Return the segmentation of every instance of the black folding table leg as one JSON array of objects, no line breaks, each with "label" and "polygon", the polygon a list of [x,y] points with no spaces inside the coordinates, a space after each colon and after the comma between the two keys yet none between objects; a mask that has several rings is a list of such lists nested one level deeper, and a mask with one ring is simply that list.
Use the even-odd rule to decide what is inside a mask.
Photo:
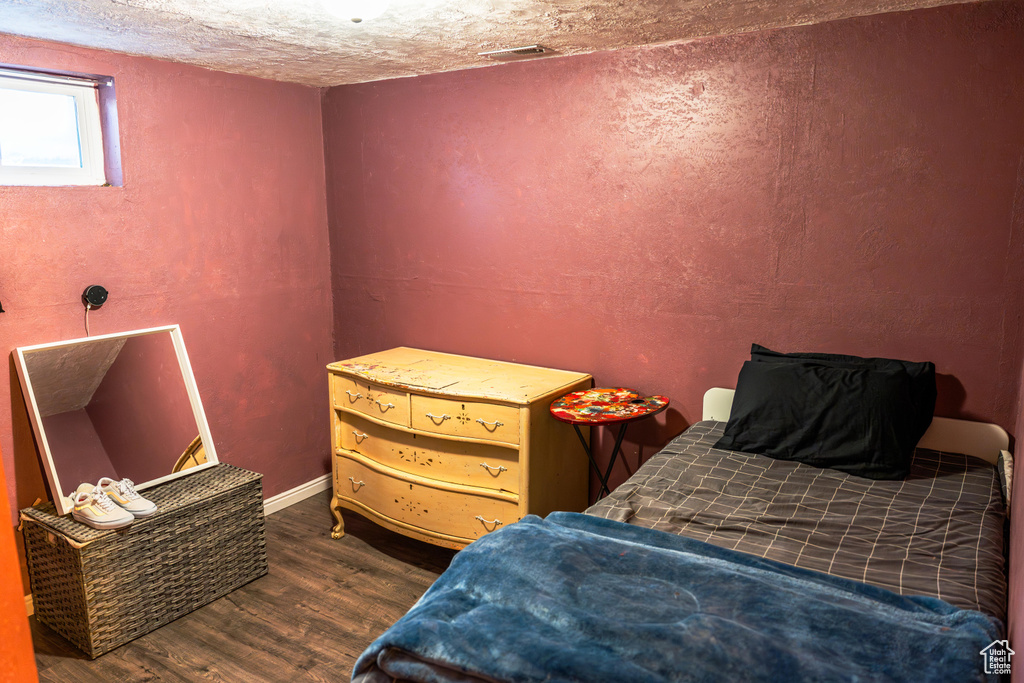
[{"label": "black folding table leg", "polygon": [[573,427],[577,434],[590,462],[600,479],[601,473],[600,469],[593,456],[591,448],[584,437],[578,425],[572,424]]},{"label": "black folding table leg", "polygon": [[607,469],[604,475],[601,479],[601,488],[599,491],[599,499],[610,492],[607,482],[610,477],[615,462],[621,447],[621,445],[628,423],[622,423],[620,427]]}]

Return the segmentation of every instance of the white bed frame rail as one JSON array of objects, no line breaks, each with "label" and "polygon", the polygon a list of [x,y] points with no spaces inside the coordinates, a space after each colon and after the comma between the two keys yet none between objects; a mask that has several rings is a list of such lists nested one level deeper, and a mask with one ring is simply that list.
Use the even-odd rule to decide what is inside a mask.
[{"label": "white bed frame rail", "polygon": [[[994,424],[939,417],[934,417],[929,428],[918,443],[918,447],[947,452],[965,454],[980,458],[993,464],[997,463],[1000,453],[1004,452],[1008,455],[1009,438],[1005,430]],[[722,388],[711,388],[705,393],[703,401],[703,420],[728,421],[735,390]]]}]

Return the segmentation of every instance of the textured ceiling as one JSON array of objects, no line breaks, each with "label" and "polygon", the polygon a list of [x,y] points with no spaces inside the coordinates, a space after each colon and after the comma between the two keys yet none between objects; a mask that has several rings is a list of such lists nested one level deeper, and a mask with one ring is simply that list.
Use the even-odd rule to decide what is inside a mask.
[{"label": "textured ceiling", "polygon": [[957,3],[947,0],[393,0],[385,15],[358,24],[326,13],[320,0],[0,0],[0,32],[200,65],[218,70],[319,86],[353,83],[492,65],[492,61],[477,56],[478,52],[540,43],[564,55],[763,29],[815,23],[856,16]]}]

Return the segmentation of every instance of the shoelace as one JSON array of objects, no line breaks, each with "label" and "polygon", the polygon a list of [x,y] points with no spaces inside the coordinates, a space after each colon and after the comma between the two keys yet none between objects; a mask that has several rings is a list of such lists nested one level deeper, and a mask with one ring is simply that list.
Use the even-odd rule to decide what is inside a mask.
[{"label": "shoelace", "polygon": [[115,484],[119,493],[125,497],[129,501],[133,501],[142,497],[135,491],[133,482],[129,478],[125,478]]},{"label": "shoelace", "polygon": [[97,491],[91,492],[85,502],[94,502],[103,512],[108,513],[114,512],[119,509],[111,499],[104,493]]}]

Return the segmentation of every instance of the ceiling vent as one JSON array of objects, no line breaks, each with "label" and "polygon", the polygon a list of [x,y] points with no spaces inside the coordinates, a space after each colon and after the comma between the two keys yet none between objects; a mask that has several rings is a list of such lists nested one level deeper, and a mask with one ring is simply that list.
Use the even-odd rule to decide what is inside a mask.
[{"label": "ceiling vent", "polygon": [[498,61],[506,61],[530,59],[546,55],[554,54],[555,50],[539,45],[529,45],[531,46],[518,47],[478,53],[479,56]]}]

